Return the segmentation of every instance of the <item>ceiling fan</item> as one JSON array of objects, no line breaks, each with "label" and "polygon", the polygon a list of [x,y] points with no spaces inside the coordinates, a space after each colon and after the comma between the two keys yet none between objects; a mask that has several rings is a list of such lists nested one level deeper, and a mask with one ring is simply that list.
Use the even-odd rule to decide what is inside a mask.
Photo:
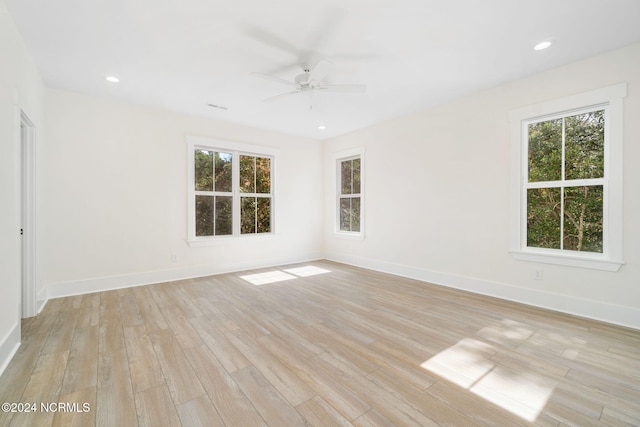
[{"label": "ceiling fan", "polygon": [[303,68],[303,73],[296,76],[293,81],[286,80],[281,78],[265,74],[255,72],[250,74],[255,76],[277,82],[294,88],[294,90],[277,95],[263,100],[265,102],[275,101],[289,96],[304,93],[312,94],[319,91],[350,93],[364,93],[366,90],[366,85],[354,84],[341,84],[337,85],[331,84],[324,84],[323,81],[331,70],[332,66],[331,62],[324,60],[320,60],[313,69]]}]

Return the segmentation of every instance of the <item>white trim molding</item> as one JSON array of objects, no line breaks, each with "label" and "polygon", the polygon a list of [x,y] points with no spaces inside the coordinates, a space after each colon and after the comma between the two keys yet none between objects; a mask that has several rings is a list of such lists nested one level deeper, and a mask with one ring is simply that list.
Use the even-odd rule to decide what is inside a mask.
[{"label": "white trim molding", "polygon": [[[623,100],[627,93],[627,83],[622,83],[603,88],[513,110],[509,114],[511,126],[511,163],[510,232],[511,236],[509,253],[517,260],[563,265],[573,267],[594,269],[615,272],[624,264],[623,251],[623,153]],[[527,161],[523,143],[526,122],[556,114],[581,110],[597,106],[603,106],[607,112],[605,127],[606,140],[605,151],[605,170],[604,183],[605,191],[603,211],[603,253],[591,253],[553,249],[545,249],[526,247],[526,197],[524,186],[526,175]]]},{"label": "white trim molding", "polygon": [[21,318],[28,318],[37,315],[36,290],[36,195],[36,170],[36,127],[24,112],[20,109],[20,143],[22,158],[21,166],[22,198],[21,203],[22,219],[21,217],[22,243],[22,305]]}]

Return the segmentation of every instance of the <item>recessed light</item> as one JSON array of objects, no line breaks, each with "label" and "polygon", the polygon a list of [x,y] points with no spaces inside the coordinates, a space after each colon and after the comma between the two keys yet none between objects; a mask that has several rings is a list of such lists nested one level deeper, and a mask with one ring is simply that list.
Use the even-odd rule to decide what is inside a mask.
[{"label": "recessed light", "polygon": [[106,75],[105,80],[111,83],[119,83],[120,81],[121,80],[117,77],[113,76],[107,76]]},{"label": "recessed light", "polygon": [[552,41],[544,41],[535,45],[533,49],[537,51],[543,50],[546,49],[552,45]]},{"label": "recessed light", "polygon": [[319,130],[323,130],[327,128],[326,127],[325,125],[319,125],[318,128]]}]

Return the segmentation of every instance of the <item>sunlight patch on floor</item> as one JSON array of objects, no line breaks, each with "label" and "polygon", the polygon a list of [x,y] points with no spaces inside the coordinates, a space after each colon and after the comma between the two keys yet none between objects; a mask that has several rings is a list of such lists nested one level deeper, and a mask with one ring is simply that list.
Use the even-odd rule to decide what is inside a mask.
[{"label": "sunlight patch on floor", "polygon": [[494,364],[482,355],[482,351],[490,349],[490,345],[474,339],[466,338],[454,345],[439,353],[430,359],[422,363],[421,367],[439,375],[456,384],[464,388],[468,388],[494,368]]},{"label": "sunlight patch on floor", "polygon": [[[511,370],[497,365],[491,358],[496,352],[494,345],[472,338],[465,338],[422,363],[421,367],[469,391],[525,420],[532,422],[536,420],[552,393],[556,385],[553,381],[535,373]],[[533,332],[518,323],[504,320],[501,326],[481,329],[480,334],[484,338],[499,344],[512,346],[531,337]]]},{"label": "sunlight patch on floor", "polygon": [[321,274],[329,273],[332,271],[311,265],[307,266],[299,267],[288,269],[284,269],[285,272],[301,277],[306,277],[313,276]]},{"label": "sunlight patch on floor", "polygon": [[279,270],[272,271],[260,273],[240,276],[242,279],[247,281],[252,284],[257,286],[272,283],[285,281],[290,280],[298,278],[297,277]]},{"label": "sunlight patch on floor", "polygon": [[500,367],[496,367],[472,386],[470,391],[492,403],[528,421],[534,422],[544,407],[555,387],[554,383],[535,374],[511,371]]},{"label": "sunlight patch on floor", "polygon": [[332,271],[310,265],[282,270],[276,270],[260,273],[238,276],[242,279],[256,286],[279,282],[290,280],[302,277],[312,276],[322,274],[329,273]]}]

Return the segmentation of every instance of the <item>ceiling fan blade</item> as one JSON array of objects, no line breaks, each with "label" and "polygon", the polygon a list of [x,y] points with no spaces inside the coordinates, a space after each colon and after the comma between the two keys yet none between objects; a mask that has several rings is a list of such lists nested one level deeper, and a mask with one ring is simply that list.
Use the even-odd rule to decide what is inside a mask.
[{"label": "ceiling fan blade", "polygon": [[277,77],[265,74],[254,72],[252,72],[251,75],[276,82],[290,86],[294,86],[294,83]]},{"label": "ceiling fan blade", "polygon": [[270,46],[281,50],[284,52],[297,56],[299,52],[298,47],[273,33],[261,28],[257,27],[248,27],[246,30],[246,34],[251,37],[255,39]]},{"label": "ceiling fan blade", "polygon": [[362,93],[366,92],[367,87],[366,85],[352,84],[347,84],[343,85],[324,85],[317,88],[320,90],[324,90],[332,92],[353,93]]},{"label": "ceiling fan blade", "polygon": [[327,75],[331,71],[332,63],[328,61],[324,60],[320,60],[313,69],[310,73],[309,78],[310,82],[320,83]]},{"label": "ceiling fan blade", "polygon": [[263,100],[263,102],[270,102],[293,95],[300,93],[302,93],[299,91],[291,91],[293,92],[289,92],[277,95]]}]

